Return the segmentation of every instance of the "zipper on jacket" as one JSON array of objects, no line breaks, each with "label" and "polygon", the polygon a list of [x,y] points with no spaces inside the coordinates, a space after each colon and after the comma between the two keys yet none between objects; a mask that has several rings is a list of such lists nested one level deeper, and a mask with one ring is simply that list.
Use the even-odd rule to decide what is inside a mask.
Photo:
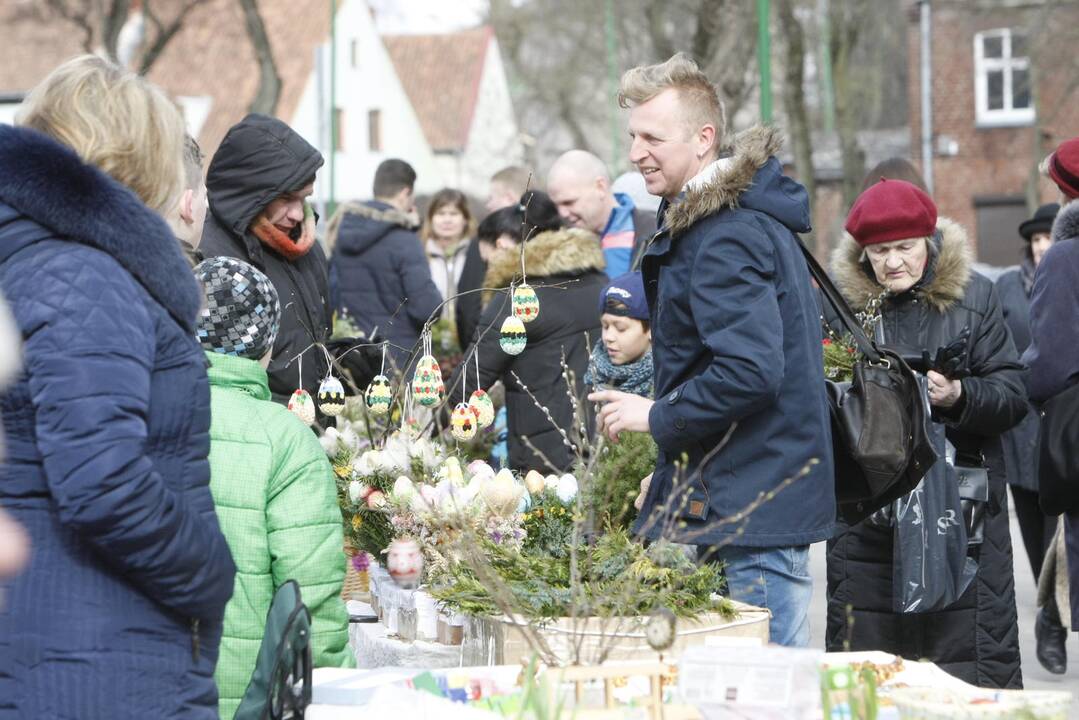
[{"label": "zipper on jacket", "polygon": [[193,662],[197,663],[199,660],[200,649],[199,628],[199,620],[194,618],[191,622],[192,636],[192,654]]}]

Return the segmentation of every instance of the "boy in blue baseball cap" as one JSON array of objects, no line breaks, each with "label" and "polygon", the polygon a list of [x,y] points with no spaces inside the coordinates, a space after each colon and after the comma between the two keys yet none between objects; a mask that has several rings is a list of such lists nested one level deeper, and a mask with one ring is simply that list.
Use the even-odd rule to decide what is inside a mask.
[{"label": "boy in blue baseball cap", "polygon": [[599,390],[616,390],[651,398],[653,394],[653,365],[652,361],[650,319],[641,272],[632,272],[618,277],[606,286],[600,296],[602,343],[594,346],[585,382]]}]

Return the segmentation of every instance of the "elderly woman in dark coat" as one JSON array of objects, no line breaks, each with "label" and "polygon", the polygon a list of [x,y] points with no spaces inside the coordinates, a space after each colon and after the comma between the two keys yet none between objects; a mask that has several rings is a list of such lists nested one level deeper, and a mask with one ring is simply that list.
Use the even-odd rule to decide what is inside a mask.
[{"label": "elderly woman in dark coat", "polygon": [[[1036,583],[1041,573],[1045,556],[1055,534],[1056,518],[1046,515],[1039,506],[1037,469],[1038,463],[1039,414],[1031,409],[1021,423],[1003,436],[1002,441],[1008,480],[1023,541]],[[996,282],[1005,320],[1020,356],[1031,343],[1030,315],[1030,299],[1036,270],[1053,241],[1050,232],[1054,220],[1060,208],[1056,202],[1040,206],[1033,216],[1019,225],[1019,232],[1025,241],[1021,266],[1004,274]],[[1066,633],[1061,625],[1057,609],[1054,605],[1040,610],[1036,620],[1037,656],[1040,663],[1052,673],[1060,674],[1067,670],[1063,645]]]},{"label": "elderly woman in dark coat", "polygon": [[990,494],[982,544],[971,544],[967,552],[978,564],[977,576],[957,602],[942,610],[913,614],[893,613],[893,529],[865,521],[843,529],[829,544],[827,649],[841,651],[848,640],[852,650],[885,650],[912,659],[928,659],[964,681],[983,687],[1018,688],[1022,685],[1001,434],[1018,424],[1026,411],[1021,370],[992,282],[972,272],[967,234],[955,223],[937,216],[935,204],[923,191],[902,180],[883,180],[863,193],[852,208],[845,235],[833,257],[833,271],[840,289],[854,308],[861,308],[885,291],[881,322],[885,341],[905,354],[934,353],[970,329],[966,378],[957,381],[930,370],[927,374],[934,420],[945,425],[948,438],[957,450],[957,464],[988,468]]}]

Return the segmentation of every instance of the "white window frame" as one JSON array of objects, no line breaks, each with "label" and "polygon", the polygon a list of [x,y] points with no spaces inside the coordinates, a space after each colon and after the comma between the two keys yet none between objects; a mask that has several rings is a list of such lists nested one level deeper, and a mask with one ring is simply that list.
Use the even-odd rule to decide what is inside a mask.
[{"label": "white window frame", "polygon": [[[1013,108],[1012,70],[1030,70],[1029,57],[1013,58],[1011,53],[1012,37],[1013,33],[1009,27],[976,33],[974,37],[974,53],[976,126],[981,127],[1009,127],[1031,125],[1035,119],[1035,110],[1033,106],[1026,108]],[[988,72],[1000,70],[1003,75],[1003,90],[1004,108],[991,110],[988,106]],[[991,38],[1002,38],[1002,58],[984,58],[984,41]]]}]

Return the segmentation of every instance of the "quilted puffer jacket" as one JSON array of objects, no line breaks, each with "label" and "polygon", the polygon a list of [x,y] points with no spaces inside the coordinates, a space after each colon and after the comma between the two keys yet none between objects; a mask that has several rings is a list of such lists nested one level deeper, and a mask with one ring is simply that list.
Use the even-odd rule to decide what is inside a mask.
[{"label": "quilted puffer jacket", "polygon": [[213,679],[224,608],[233,590],[234,566],[218,524],[209,488],[209,396],[205,358],[193,335],[200,300],[197,285],[168,226],[131,192],[53,140],[31,130],[0,126],[0,287],[10,304],[24,341],[24,373],[0,398],[8,454],[0,470],[0,504],[28,531],[33,551],[29,566],[0,590],[0,719],[9,720],[36,718],[210,720],[217,717],[217,695]]},{"label": "quilted puffer jacket", "polygon": [[296,580],[313,619],[313,659],[315,666],[351,667],[355,664],[348,646],[348,615],[340,596],[345,572],[342,521],[332,469],[315,435],[285,408],[272,402],[266,371],[253,360],[207,352],[211,390],[211,488],[221,524],[237,566],[235,592],[226,609],[224,631],[216,674],[222,720],[232,718],[253,672],[273,594],[286,580]]},{"label": "quilted puffer jacket", "polygon": [[[1022,688],[1013,569],[1001,434],[1018,424],[1027,410],[1020,365],[992,282],[972,271],[969,245],[963,228],[942,217],[923,279],[907,292],[886,298],[881,309],[885,341],[907,355],[920,356],[923,349],[933,355],[969,327],[968,368],[972,376],[963,379],[960,401],[949,411],[934,410],[934,418],[946,426],[948,438],[956,448],[958,464],[988,469],[990,496],[982,544],[969,546],[968,555],[978,563],[976,579],[956,603],[940,611],[914,614],[892,614],[893,529],[877,527],[868,521],[844,528],[828,545],[828,605],[826,649],[841,650],[848,639],[852,650],[884,650],[912,659],[927,658],[964,681],[981,687]],[[838,286],[856,311],[882,292],[860,248],[848,234],[835,250],[833,269]]]}]

